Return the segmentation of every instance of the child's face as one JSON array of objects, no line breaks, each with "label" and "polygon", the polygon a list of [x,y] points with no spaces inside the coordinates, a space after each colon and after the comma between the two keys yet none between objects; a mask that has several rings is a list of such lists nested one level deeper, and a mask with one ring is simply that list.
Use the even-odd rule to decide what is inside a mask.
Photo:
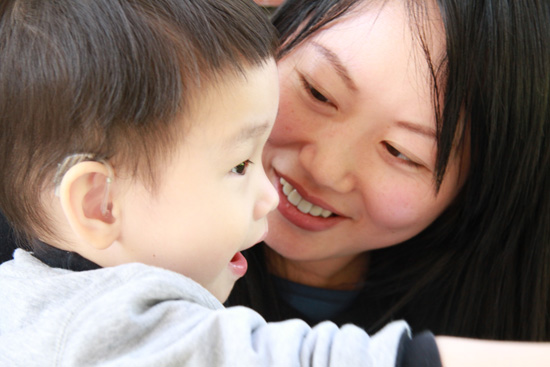
[{"label": "child's face", "polygon": [[175,154],[159,177],[159,189],[153,194],[139,182],[131,183],[124,197],[124,213],[121,217],[122,233],[119,241],[124,249],[122,262],[141,262],[172,270],[185,275],[197,281],[222,301],[226,299],[236,280],[246,273],[247,263],[239,252],[261,241],[267,232],[266,214],[276,207],[278,200],[276,191],[265,175],[261,160],[262,150],[270,132],[278,109],[278,79],[275,63],[271,61],[265,66],[247,69],[246,78],[229,77],[230,81],[217,86],[198,104],[198,112],[185,122],[190,128],[186,130]]}]

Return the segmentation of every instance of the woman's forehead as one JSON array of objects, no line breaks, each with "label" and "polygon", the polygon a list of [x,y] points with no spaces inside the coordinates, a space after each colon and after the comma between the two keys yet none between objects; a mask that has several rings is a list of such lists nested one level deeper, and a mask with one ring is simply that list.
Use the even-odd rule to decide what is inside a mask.
[{"label": "woman's forehead", "polygon": [[402,30],[404,36],[412,35],[417,42],[423,42],[429,48],[430,54],[441,55],[444,50],[445,38],[445,29],[439,7],[435,0],[429,0],[420,2],[396,0],[376,0],[374,1],[363,1],[354,6],[340,16],[318,30],[310,38],[315,38],[323,34],[340,31],[340,37],[351,38],[366,37],[365,32],[361,32],[358,25],[363,25],[367,29],[374,29],[379,22],[392,22],[392,27]]}]

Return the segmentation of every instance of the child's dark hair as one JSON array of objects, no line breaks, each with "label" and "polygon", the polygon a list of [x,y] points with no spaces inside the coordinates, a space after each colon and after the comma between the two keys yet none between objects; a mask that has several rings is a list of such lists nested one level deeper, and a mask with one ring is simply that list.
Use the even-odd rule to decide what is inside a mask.
[{"label": "child's dark hair", "polygon": [[53,187],[52,178],[58,165],[66,156],[76,153],[89,153],[100,159],[114,159],[116,163],[138,174],[153,187],[156,166],[169,156],[181,134],[174,134],[182,128],[175,121],[188,113],[193,104],[209,86],[230,76],[244,75],[245,68],[259,66],[271,58],[276,47],[276,37],[261,8],[250,1],[236,0],[98,0],[76,1],[5,0],[0,5],[0,146],[2,183],[0,189],[0,207],[18,233],[27,239],[36,237],[38,233],[49,233],[50,224],[41,204],[42,191]]}]

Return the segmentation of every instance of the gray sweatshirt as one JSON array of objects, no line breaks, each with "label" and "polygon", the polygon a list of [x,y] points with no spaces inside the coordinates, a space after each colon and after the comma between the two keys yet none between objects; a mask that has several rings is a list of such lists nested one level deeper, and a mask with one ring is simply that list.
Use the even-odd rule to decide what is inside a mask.
[{"label": "gray sweatshirt", "polygon": [[409,333],[407,323],[400,321],[392,323],[371,337],[358,327],[347,325],[340,328],[328,321],[311,328],[299,319],[276,323],[268,323],[255,311],[242,307],[225,308],[207,291],[194,281],[179,274],[143,264],[129,264],[108,268],[79,272],[49,267],[27,252],[16,249],[14,259],[0,266],[0,366],[231,366],[345,366],[395,366],[397,351],[401,338]]}]

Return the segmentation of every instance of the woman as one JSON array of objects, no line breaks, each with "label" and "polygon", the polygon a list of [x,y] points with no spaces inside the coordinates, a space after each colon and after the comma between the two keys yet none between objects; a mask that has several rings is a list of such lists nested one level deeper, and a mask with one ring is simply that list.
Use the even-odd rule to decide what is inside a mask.
[{"label": "woman", "polygon": [[272,18],[281,35],[280,69],[281,97],[279,116],[264,155],[264,167],[279,190],[281,203],[270,219],[270,232],[264,245],[253,248],[248,255],[250,264],[248,275],[237,284],[229,303],[250,305],[271,321],[299,317],[314,323],[327,319],[358,324],[373,332],[392,319],[404,318],[417,332],[428,328],[436,334],[508,340],[550,340],[550,229],[550,104],[550,6],[546,0],[483,1],[469,0],[410,1],[288,0]]}]

